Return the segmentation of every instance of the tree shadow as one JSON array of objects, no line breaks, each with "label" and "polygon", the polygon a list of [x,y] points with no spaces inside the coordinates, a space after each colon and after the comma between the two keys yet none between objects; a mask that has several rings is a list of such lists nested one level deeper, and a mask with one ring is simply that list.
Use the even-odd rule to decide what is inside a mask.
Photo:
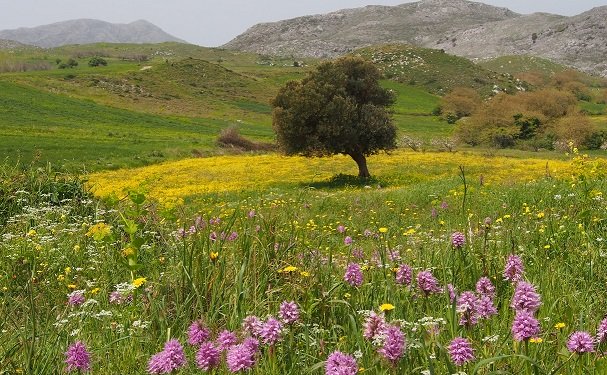
[{"label": "tree shadow", "polygon": [[370,188],[385,187],[388,185],[386,181],[376,178],[372,176],[368,178],[363,178],[353,175],[341,174],[337,174],[327,180],[301,183],[302,186],[318,189],[332,189],[355,188]]}]

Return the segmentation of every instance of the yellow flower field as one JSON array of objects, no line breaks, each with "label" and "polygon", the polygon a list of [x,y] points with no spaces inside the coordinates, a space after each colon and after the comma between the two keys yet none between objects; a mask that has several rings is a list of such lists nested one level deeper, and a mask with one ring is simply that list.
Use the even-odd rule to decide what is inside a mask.
[{"label": "yellow flower field", "polygon": [[[123,195],[127,190],[144,189],[150,196],[168,204],[177,202],[186,197],[211,193],[260,190],[277,186],[292,185],[303,185],[325,181],[338,173],[357,174],[356,164],[348,157],[340,156],[325,158],[286,157],[276,154],[268,155],[228,156],[188,159],[133,169],[127,169],[96,173],[89,176],[89,185],[96,196]],[[374,176],[390,182],[391,187],[405,186],[413,183],[453,177],[459,174],[459,165],[465,166],[467,177],[476,181],[482,179],[485,184],[527,181],[549,175],[553,177],[567,177],[572,171],[571,162],[545,159],[525,159],[502,157],[488,157],[472,153],[446,153],[430,152],[422,153],[399,151],[388,155],[382,154],[368,158],[369,168]]]}]

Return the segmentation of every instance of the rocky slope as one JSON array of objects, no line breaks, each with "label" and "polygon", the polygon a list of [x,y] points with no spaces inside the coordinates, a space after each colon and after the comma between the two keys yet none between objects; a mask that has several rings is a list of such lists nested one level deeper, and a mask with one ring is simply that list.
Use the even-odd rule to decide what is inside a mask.
[{"label": "rocky slope", "polygon": [[425,47],[443,49],[450,53],[471,58],[485,59],[504,55],[525,54],[543,57],[589,72],[607,76],[607,63],[604,58],[607,53],[607,6],[597,8],[573,17],[568,17],[544,13],[521,15],[507,9],[464,0],[424,0],[397,6],[369,6],[362,8],[344,10],[322,15],[307,16],[273,23],[258,24],[228,43],[223,47],[265,54],[324,57],[334,57],[358,48],[376,44],[395,43],[411,44]]},{"label": "rocky slope", "polygon": [[0,31],[0,39],[6,39],[46,48],[54,47],[71,44],[85,44],[101,42],[122,43],[155,43],[173,41],[179,42],[183,41],[165,32],[156,26],[144,20],[140,20],[127,24],[115,24],[98,20],[88,19],[78,19],[30,28],[23,28]]}]

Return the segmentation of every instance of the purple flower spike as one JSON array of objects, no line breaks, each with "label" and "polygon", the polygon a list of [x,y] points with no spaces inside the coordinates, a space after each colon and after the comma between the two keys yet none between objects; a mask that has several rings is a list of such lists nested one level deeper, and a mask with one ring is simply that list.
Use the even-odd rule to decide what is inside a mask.
[{"label": "purple flower spike", "polygon": [[259,335],[262,340],[264,344],[270,345],[270,346],[275,344],[280,340],[283,327],[282,323],[278,320],[270,316],[265,323],[261,327],[259,331]]},{"label": "purple flower spike", "polygon": [[425,296],[427,296],[432,293],[438,293],[442,291],[438,283],[438,281],[432,274],[430,270],[425,270],[427,271],[422,271],[418,273],[417,278],[417,284],[419,289],[423,292]]},{"label": "purple flower spike", "polygon": [[207,328],[199,321],[195,321],[189,326],[188,333],[188,344],[193,346],[197,346],[208,340],[210,336],[210,332],[208,328]]},{"label": "purple flower spike", "polygon": [[352,286],[358,287],[362,285],[363,281],[363,276],[361,268],[359,264],[355,263],[350,263],[347,268],[344,276],[344,280]]},{"label": "purple flower spike", "polygon": [[71,345],[65,353],[66,358],[65,362],[67,365],[66,371],[70,372],[75,370],[82,371],[86,371],[90,370],[90,355],[86,348],[85,344],[80,341],[76,341],[75,343]]},{"label": "purple flower spike", "polygon": [[249,337],[240,344],[231,346],[227,353],[226,358],[228,369],[233,373],[241,371],[246,371],[252,368],[256,362],[256,358],[259,342],[255,339]]},{"label": "purple flower spike", "polygon": [[525,310],[533,313],[537,311],[541,304],[541,300],[540,295],[536,292],[535,288],[532,284],[522,281],[518,282],[512,299],[511,306],[515,311],[521,310]]},{"label": "purple flower spike", "polygon": [[577,331],[570,335],[567,343],[567,347],[570,352],[580,354],[592,352],[594,351],[594,341],[592,336],[587,332],[581,331]]},{"label": "purple flower spike", "polygon": [[513,254],[508,257],[503,273],[504,279],[512,282],[516,282],[520,280],[524,272],[523,262],[519,256]]},{"label": "purple flower spike", "polygon": [[397,284],[402,285],[409,285],[411,284],[412,276],[412,270],[410,266],[406,264],[401,264],[398,269],[396,273],[395,280]]},{"label": "purple flower spike", "polygon": [[460,232],[454,232],[451,236],[451,243],[454,248],[461,249],[464,245],[466,241],[466,238],[464,234]]},{"label": "purple flower spike", "polygon": [[335,351],[328,356],[326,363],[325,371],[325,375],[356,375],[358,371],[358,366],[354,357],[351,356],[338,351]]},{"label": "purple flower spike", "polygon": [[402,357],[404,353],[406,345],[405,338],[404,334],[398,326],[390,325],[384,330],[383,335],[385,336],[384,340],[383,347],[378,350],[381,355],[393,364],[396,364]]},{"label": "purple flower spike", "polygon": [[196,357],[196,363],[199,368],[205,371],[208,371],[218,366],[219,366],[221,358],[221,351],[211,342],[206,342],[201,344],[197,352]]},{"label": "purple flower spike", "polygon": [[286,324],[292,324],[298,321],[300,316],[298,305],[293,301],[289,302],[285,301],[280,304],[279,316],[282,321]]},{"label": "purple flower spike", "polygon": [[513,337],[516,341],[524,341],[536,336],[540,333],[540,325],[537,319],[528,311],[524,310],[521,310],[516,313],[511,330]]},{"label": "purple flower spike", "polygon": [[452,361],[455,365],[460,366],[475,359],[474,350],[468,340],[459,336],[451,341],[448,347],[449,354]]},{"label": "purple flower spike", "polygon": [[226,330],[220,332],[216,340],[217,345],[220,350],[223,351],[227,350],[232,346],[238,343],[238,339],[236,335],[236,334],[230,331]]},{"label": "purple flower spike", "polygon": [[167,374],[184,366],[187,361],[182,347],[178,340],[173,339],[167,342],[164,347],[163,351],[156,354],[151,357],[148,363],[148,372],[151,374]]}]

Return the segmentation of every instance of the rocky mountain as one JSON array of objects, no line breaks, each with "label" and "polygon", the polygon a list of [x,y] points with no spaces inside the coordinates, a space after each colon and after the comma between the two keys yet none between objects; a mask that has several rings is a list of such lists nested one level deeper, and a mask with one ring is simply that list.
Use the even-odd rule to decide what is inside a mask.
[{"label": "rocky mountain", "polygon": [[101,42],[122,43],[155,43],[173,41],[180,42],[184,41],[169,34],[147,21],[141,20],[126,24],[115,24],[103,21],[91,19],[77,19],[30,28],[22,28],[0,31],[0,39],[5,39],[46,48],[54,47],[71,44],[85,44]]},{"label": "rocky mountain", "polygon": [[34,48],[36,47],[26,45],[12,40],[0,39],[0,50],[18,50],[28,48]]},{"label": "rocky mountain", "polygon": [[445,50],[450,53],[471,58],[485,59],[506,55],[520,54],[540,56],[589,72],[607,76],[607,63],[604,58],[607,52],[607,7],[600,7],[573,17],[542,13],[523,15],[515,13],[507,9],[465,0],[424,0],[395,6],[369,6],[361,8],[343,10],[322,15],[314,15],[276,22],[259,24],[254,26],[228,43],[223,47],[265,54],[319,57],[333,57],[347,53],[358,48],[378,44],[401,43]]}]

